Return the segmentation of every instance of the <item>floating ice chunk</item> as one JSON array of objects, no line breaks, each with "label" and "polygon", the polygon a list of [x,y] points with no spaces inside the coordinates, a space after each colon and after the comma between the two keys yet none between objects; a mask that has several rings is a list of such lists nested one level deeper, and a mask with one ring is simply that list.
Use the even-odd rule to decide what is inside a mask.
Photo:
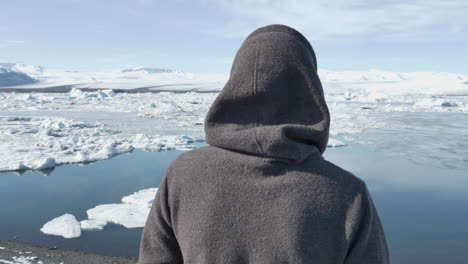
[{"label": "floating ice chunk", "polygon": [[5,119],[7,122],[22,121],[31,121],[31,117],[6,117]]},{"label": "floating ice chunk", "polygon": [[345,146],[347,145],[343,142],[339,140],[333,138],[329,138],[328,142],[327,147],[340,147]]},{"label": "floating ice chunk", "polygon": [[458,104],[454,102],[446,101],[445,101],[441,103],[441,106],[444,107],[454,107],[458,106]]},{"label": "floating ice chunk", "polygon": [[136,134],[132,140],[133,144],[132,145],[136,148],[151,151],[170,150],[174,149],[183,150],[190,150],[196,147],[190,144],[196,140],[186,135],[162,135],[158,134],[151,136],[140,134]]},{"label": "floating ice chunk", "polygon": [[103,230],[104,226],[108,224],[107,223],[106,221],[96,220],[84,220],[80,221],[81,230]]},{"label": "floating ice chunk", "polygon": [[107,204],[99,205],[87,211],[88,217],[89,219],[103,222],[110,222],[122,225],[127,228],[135,228],[144,226],[151,206],[154,198],[157,192],[157,188],[149,188],[136,192],[133,194],[122,198],[122,204]]},{"label": "floating ice chunk", "polygon": [[69,93],[70,96],[73,97],[81,98],[83,97],[83,93],[84,93],[82,90],[74,88],[72,88]]},{"label": "floating ice chunk", "polygon": [[97,154],[97,155],[101,154],[104,157],[111,157],[122,153],[127,152],[132,149],[132,145],[131,147],[127,142],[123,142],[123,143],[119,145],[115,142],[109,142],[104,145],[103,145],[101,149]]},{"label": "floating ice chunk", "polygon": [[32,166],[28,168],[30,169],[49,169],[55,167],[56,165],[55,159],[48,157],[50,158],[42,158],[32,163]]},{"label": "floating ice chunk", "polygon": [[40,230],[44,233],[52,235],[62,236],[66,238],[75,238],[80,236],[81,234],[80,224],[73,215],[69,214],[65,214],[61,216],[56,218],[46,223]]},{"label": "floating ice chunk", "polygon": [[136,204],[145,206],[150,207],[157,192],[158,188],[151,188],[142,190],[139,191],[134,193],[134,194],[123,197],[122,200],[123,203],[132,204]]},{"label": "floating ice chunk", "polygon": [[125,226],[123,227],[132,228],[143,227],[150,209],[149,207],[133,204],[106,204],[102,205],[99,205],[87,211],[88,218],[94,220],[99,220],[119,224]]},{"label": "floating ice chunk", "polygon": [[365,101],[378,102],[382,102],[388,99],[389,95],[382,92],[380,92],[373,90],[367,95],[366,99],[368,99]]},{"label": "floating ice chunk", "polygon": [[168,120],[180,116],[187,115],[191,115],[191,113],[184,110],[184,108],[180,106],[177,102],[167,100],[163,100],[158,104],[152,103],[146,106],[141,106],[139,110],[142,112],[137,115],[143,117],[155,118],[159,118]]},{"label": "floating ice chunk", "polygon": [[442,109],[446,108],[449,108],[458,107],[459,103],[440,98],[434,97],[432,98],[422,99],[415,102],[414,106],[419,109],[441,109],[441,111],[445,111]]},{"label": "floating ice chunk", "polygon": [[73,98],[82,99],[97,99],[102,100],[106,98],[115,96],[115,92],[112,90],[101,90],[89,92],[86,92],[76,88],[72,88],[69,93],[69,96]]}]

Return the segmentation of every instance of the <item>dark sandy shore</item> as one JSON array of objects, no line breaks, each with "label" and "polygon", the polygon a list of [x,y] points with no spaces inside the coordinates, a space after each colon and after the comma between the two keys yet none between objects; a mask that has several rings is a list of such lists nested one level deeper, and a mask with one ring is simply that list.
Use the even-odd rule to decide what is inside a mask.
[{"label": "dark sandy shore", "polygon": [[37,264],[41,263],[46,264],[109,264],[133,264],[137,263],[137,259],[135,259],[124,257],[112,257],[80,252],[78,251],[67,251],[51,248],[47,248],[36,246],[30,244],[13,241],[0,241],[0,263],[17,264]]}]

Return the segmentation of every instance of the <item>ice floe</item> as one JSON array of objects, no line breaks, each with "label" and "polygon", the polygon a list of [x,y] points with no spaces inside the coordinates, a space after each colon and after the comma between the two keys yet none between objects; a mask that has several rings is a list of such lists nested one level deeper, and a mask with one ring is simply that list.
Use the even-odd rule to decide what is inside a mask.
[{"label": "ice floe", "polygon": [[114,204],[107,204],[99,205],[91,209],[87,210],[88,218],[90,220],[95,220],[105,222],[109,222],[121,225],[128,228],[132,228],[143,227],[145,223],[152,203],[157,191],[157,188],[149,188],[136,192],[133,194],[122,198],[122,203]]},{"label": "ice floe", "polygon": [[80,224],[73,215],[69,214],[65,214],[56,218],[55,218],[48,222],[40,229],[42,233],[53,235],[62,236],[66,238],[75,238],[81,236],[81,231]]},{"label": "ice floe", "polygon": [[88,210],[87,211],[88,218],[78,222],[74,216],[70,214],[65,214],[46,223],[41,229],[42,233],[53,235],[59,235],[68,238],[75,238],[81,236],[81,230],[87,231],[96,230],[96,231],[103,230],[108,223],[112,223],[121,225],[127,228],[138,228],[144,226],[152,204],[158,189],[159,188],[148,188],[136,192],[121,199],[122,203],[108,204],[102,204]]},{"label": "ice floe", "polygon": [[0,117],[0,137],[2,140],[0,143],[0,153],[5,154],[0,161],[0,171],[13,170],[42,169],[51,168],[57,165],[75,163],[96,161],[97,160],[107,159],[112,156],[132,150],[132,145],[113,136],[119,132],[106,129],[104,125],[94,122],[87,122],[70,120],[61,118],[42,117]]},{"label": "ice floe", "polygon": [[346,142],[345,144],[343,141],[333,138],[329,138],[327,145],[327,147],[339,147],[346,146]]},{"label": "ice floe", "polygon": [[100,100],[104,100],[106,98],[110,97],[115,96],[115,92],[112,90],[100,90],[92,92],[83,92],[82,90],[74,88],[73,87],[69,94],[71,98],[76,98],[83,99],[88,98]]},{"label": "ice floe", "polygon": [[107,222],[106,221],[98,220],[91,220],[87,219],[89,220],[84,220],[80,221],[80,226],[82,230],[103,230],[103,229],[107,224]]}]

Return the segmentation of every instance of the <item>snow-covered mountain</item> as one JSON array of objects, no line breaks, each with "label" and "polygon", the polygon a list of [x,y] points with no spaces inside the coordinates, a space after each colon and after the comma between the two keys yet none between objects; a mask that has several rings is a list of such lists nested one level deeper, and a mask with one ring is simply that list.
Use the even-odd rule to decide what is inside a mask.
[{"label": "snow-covered mountain", "polygon": [[141,68],[136,68],[126,69],[122,70],[123,73],[132,72],[140,72],[149,74],[156,73],[171,73],[176,71],[171,69],[157,68],[149,68],[139,67]]},{"label": "snow-covered mountain", "polygon": [[468,75],[463,74],[440,72],[392,72],[373,69],[366,71],[340,71],[320,70],[319,68],[319,74],[322,81],[329,82],[396,82],[409,81],[418,79],[421,81],[425,80],[429,81],[437,79],[437,80],[464,81],[468,81]]},{"label": "snow-covered mountain", "polygon": [[374,69],[362,72],[352,71],[337,71],[323,70],[319,69],[319,74],[322,81],[335,82],[393,82],[406,80],[408,78],[403,74],[394,72],[390,72],[379,70],[374,70]]},{"label": "snow-covered mountain", "polygon": [[[0,63],[0,86],[4,89],[43,89],[51,88],[55,91],[63,90],[68,92],[71,88],[90,89],[112,89],[142,91],[178,91],[215,92],[221,90],[228,78],[228,74],[214,75],[201,75],[165,68],[149,68],[145,67],[108,71],[76,71],[52,69],[25,64],[11,63]],[[379,91],[383,91],[388,94],[415,93],[431,94],[442,93],[461,93],[468,94],[468,75],[452,73],[420,72],[392,72],[372,69],[367,71],[333,71],[319,69],[319,75],[324,85],[329,92],[336,88],[343,89],[359,89]]]},{"label": "snow-covered mountain", "polygon": [[[50,69],[26,64],[6,63],[0,63],[0,70],[7,72],[12,76],[17,75],[31,81],[17,82],[7,81],[7,76],[0,76],[0,87],[4,89],[25,89],[29,91],[32,89],[52,89],[59,92],[62,88],[65,92],[72,88],[89,89],[120,89],[129,90],[140,89],[145,91],[154,89],[159,90],[194,91],[216,91],[221,89],[224,84],[225,76],[213,76],[203,75],[203,76],[176,70],[160,68],[137,68],[120,70],[104,71],[76,71],[56,69]],[[8,76],[8,80],[12,79]]]},{"label": "snow-covered mountain", "polygon": [[468,81],[468,75],[463,74],[440,72],[392,72],[379,70],[357,71],[342,71],[338,72],[326,70],[319,70],[319,75],[327,91],[340,92],[335,90],[343,89],[350,91],[357,91],[361,92],[365,91],[374,93],[380,93],[388,95],[397,94],[431,94],[435,95],[440,94],[468,94],[468,87],[466,84]]},{"label": "snow-covered mountain", "polygon": [[20,71],[16,71],[6,67],[0,67],[0,87],[9,86],[24,85],[31,84],[39,82],[39,81],[35,79]]}]

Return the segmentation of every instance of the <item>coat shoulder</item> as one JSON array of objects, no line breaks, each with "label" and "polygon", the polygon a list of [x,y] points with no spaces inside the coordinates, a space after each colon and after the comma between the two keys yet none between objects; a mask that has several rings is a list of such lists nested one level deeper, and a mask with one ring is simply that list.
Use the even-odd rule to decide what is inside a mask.
[{"label": "coat shoulder", "polygon": [[200,166],[203,167],[209,166],[209,163],[214,161],[213,157],[219,157],[219,151],[215,147],[209,146],[206,146],[198,148],[183,153],[178,156],[168,167],[168,176],[172,177],[176,175],[180,175],[180,172],[187,172],[197,170]]},{"label": "coat shoulder", "polygon": [[351,172],[329,161],[325,160],[323,162],[324,169],[325,168],[323,173],[331,176],[348,188],[353,189],[358,191],[362,191],[365,187],[366,185],[365,181]]}]

